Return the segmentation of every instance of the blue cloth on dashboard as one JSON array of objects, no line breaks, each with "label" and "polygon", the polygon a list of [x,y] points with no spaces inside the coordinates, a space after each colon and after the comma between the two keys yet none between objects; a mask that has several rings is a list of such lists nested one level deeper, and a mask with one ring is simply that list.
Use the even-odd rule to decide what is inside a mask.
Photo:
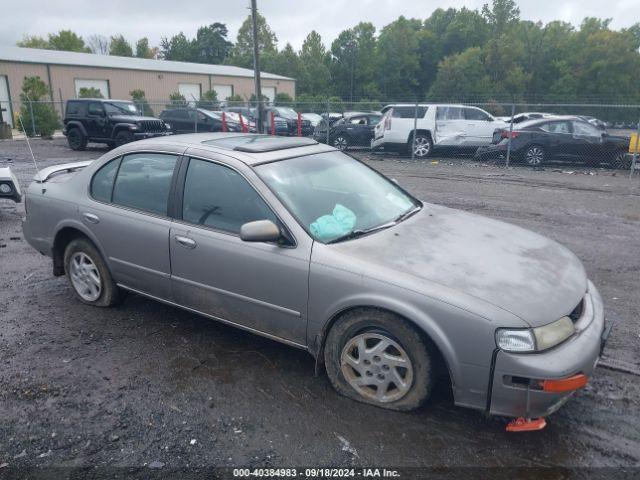
[{"label": "blue cloth on dashboard", "polygon": [[323,215],[310,225],[310,231],[315,237],[321,240],[329,240],[346,234],[350,232],[354,229],[356,222],[356,216],[354,212],[340,204],[336,204],[331,215]]}]

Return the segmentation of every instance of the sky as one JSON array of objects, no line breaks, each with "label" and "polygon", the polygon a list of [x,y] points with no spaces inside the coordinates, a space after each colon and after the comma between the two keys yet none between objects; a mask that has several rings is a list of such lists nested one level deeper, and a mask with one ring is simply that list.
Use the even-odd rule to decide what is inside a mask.
[{"label": "sky", "polygon": [[[235,39],[239,27],[248,14],[249,0],[102,0],[18,0],[0,0],[0,8],[5,18],[0,27],[0,46],[12,46],[26,35],[45,35],[63,29],[72,29],[86,39],[93,34],[110,36],[121,32],[131,43],[146,35],[152,45],[157,45],[163,36],[169,37],[182,31],[191,39],[199,26],[216,22],[225,23],[229,29],[231,41]],[[306,35],[313,29],[319,32],[328,47],[341,31],[363,21],[370,21],[379,29],[401,15],[424,19],[436,8],[463,7],[480,9],[488,0],[258,0],[258,7],[277,36],[280,48],[289,42],[298,50]],[[640,19],[640,6],[638,0],[518,0],[522,19],[537,21],[563,20],[578,26],[585,16],[613,19],[611,26],[616,29],[627,27]],[[11,8],[1,6],[11,2]]]}]

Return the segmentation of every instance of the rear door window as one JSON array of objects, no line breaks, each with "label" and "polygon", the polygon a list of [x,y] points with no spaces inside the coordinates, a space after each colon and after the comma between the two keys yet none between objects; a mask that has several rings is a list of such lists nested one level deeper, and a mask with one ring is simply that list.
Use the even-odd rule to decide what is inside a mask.
[{"label": "rear door window", "polygon": [[111,202],[114,182],[120,164],[121,156],[116,159],[112,160],[99,169],[94,175],[91,182],[90,192],[92,197],[96,200],[104,202]]},{"label": "rear door window", "polygon": [[69,115],[77,115],[81,114],[82,109],[82,105],[81,102],[71,101],[70,100],[67,104],[66,114]]},{"label": "rear door window", "polygon": [[540,128],[544,131],[551,133],[558,134],[567,134],[571,133],[570,131],[570,127],[568,122],[550,122],[543,124]]},{"label": "rear door window", "polygon": [[116,179],[113,191],[112,203],[154,214],[163,216],[167,215],[169,193],[174,170],[178,157],[174,155],[149,153],[137,153],[123,157]]},{"label": "rear door window", "polygon": [[464,108],[460,107],[450,107],[447,106],[443,107],[438,107],[437,112],[437,120],[465,120]]},{"label": "rear door window", "polygon": [[[416,115],[416,106],[396,106],[392,108],[392,116],[395,118],[414,118]],[[417,117],[420,118],[424,117],[429,107],[423,106],[418,106],[417,111]]]}]

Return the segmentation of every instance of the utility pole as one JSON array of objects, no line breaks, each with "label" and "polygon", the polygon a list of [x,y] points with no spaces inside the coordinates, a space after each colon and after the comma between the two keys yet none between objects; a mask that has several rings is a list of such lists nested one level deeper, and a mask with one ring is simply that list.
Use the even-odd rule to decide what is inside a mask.
[{"label": "utility pole", "polygon": [[257,26],[257,0],[251,0],[252,33],[253,41],[254,65],[255,93],[257,100],[257,125],[256,125],[258,133],[263,133],[263,110],[261,90],[260,65],[259,52],[258,27]]}]

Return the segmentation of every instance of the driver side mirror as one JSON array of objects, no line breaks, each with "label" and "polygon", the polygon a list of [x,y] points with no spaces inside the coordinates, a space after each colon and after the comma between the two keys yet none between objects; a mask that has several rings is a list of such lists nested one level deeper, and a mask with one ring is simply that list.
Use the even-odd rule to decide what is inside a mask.
[{"label": "driver side mirror", "polygon": [[270,220],[259,220],[246,223],[241,226],[240,235],[241,240],[248,242],[275,242],[281,238],[282,234],[278,226]]}]

